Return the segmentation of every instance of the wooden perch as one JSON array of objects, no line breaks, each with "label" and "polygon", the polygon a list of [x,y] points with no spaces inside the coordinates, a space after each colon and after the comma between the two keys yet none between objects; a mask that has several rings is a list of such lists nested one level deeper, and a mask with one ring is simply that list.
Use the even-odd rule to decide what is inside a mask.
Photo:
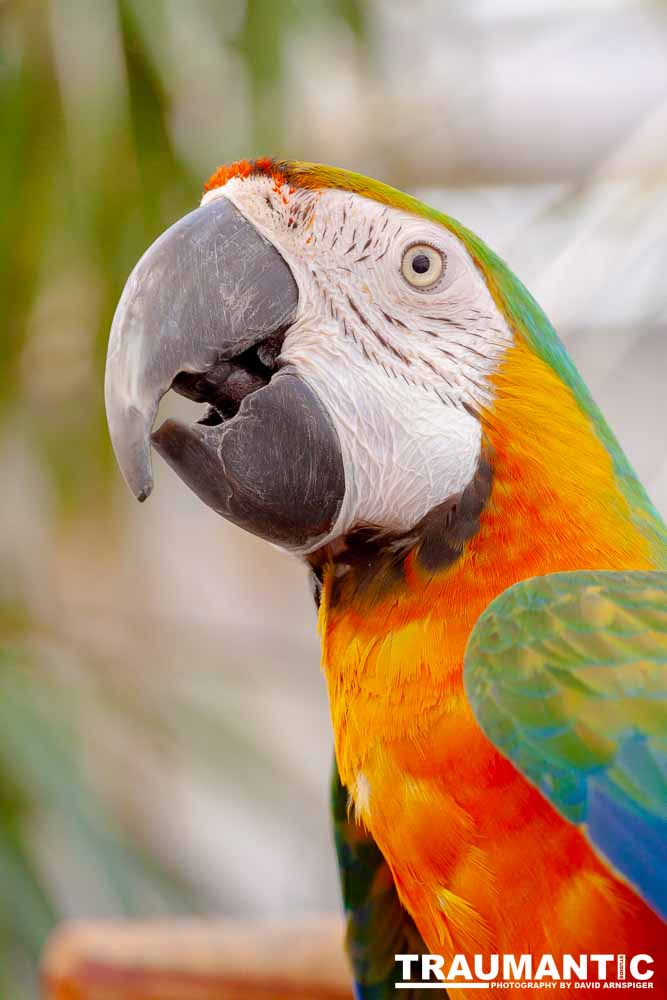
[{"label": "wooden perch", "polygon": [[306,922],[282,924],[192,921],[180,922],[84,922],[63,924],[48,941],[42,964],[44,996],[48,1000],[352,1000],[349,970],[342,946],[343,924],[337,918],[314,918]]}]

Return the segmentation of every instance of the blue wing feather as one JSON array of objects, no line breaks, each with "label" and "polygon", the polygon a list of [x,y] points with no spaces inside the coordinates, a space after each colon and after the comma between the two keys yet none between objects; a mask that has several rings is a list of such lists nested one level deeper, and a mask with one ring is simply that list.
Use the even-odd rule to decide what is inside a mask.
[{"label": "blue wing feather", "polygon": [[467,693],[477,719],[487,736],[568,820],[581,826],[592,845],[662,917],[667,913],[667,572],[572,572],[530,579],[507,590],[489,606],[476,624],[466,650],[464,673]]}]

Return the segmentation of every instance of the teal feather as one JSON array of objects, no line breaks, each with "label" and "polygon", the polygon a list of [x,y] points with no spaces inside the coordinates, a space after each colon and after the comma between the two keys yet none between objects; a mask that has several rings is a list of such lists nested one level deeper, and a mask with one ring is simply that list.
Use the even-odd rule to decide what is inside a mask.
[{"label": "teal feather", "polygon": [[570,822],[580,824],[591,844],[662,916],[667,915],[667,572],[568,572],[526,580],[506,590],[483,612],[471,635],[465,655],[464,678],[468,699],[485,734]]}]

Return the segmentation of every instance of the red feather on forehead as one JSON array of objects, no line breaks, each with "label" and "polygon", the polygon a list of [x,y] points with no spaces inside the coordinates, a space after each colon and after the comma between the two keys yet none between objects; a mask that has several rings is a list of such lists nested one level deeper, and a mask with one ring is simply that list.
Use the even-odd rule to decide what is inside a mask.
[{"label": "red feather on forehead", "polygon": [[281,164],[277,163],[273,158],[262,157],[254,160],[243,159],[221,166],[213,173],[204,186],[204,193],[223,186],[230,180],[237,177],[243,179],[253,176],[262,175],[272,178],[276,186],[279,187],[286,183],[288,179],[286,173]]}]

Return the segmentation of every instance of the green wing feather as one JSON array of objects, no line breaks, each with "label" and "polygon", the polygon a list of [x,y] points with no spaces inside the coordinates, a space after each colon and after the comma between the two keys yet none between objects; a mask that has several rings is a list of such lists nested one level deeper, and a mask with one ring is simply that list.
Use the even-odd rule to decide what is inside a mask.
[{"label": "green wing feather", "polygon": [[467,694],[481,728],[489,738],[570,822],[581,825],[592,846],[661,914],[667,913],[667,572],[570,572],[529,579],[509,588],[486,609],[475,626],[466,650],[464,676]]},{"label": "green wing feather", "polygon": [[[397,976],[396,954],[427,954],[428,950],[408,913],[400,903],[390,869],[372,837],[351,815],[348,808],[348,792],[341,783],[335,763],[331,787],[335,838],[347,922],[346,945],[353,968],[356,1000],[387,1000],[397,995],[394,986]],[[420,1000],[428,995],[423,989],[400,990],[405,1000]]]}]

